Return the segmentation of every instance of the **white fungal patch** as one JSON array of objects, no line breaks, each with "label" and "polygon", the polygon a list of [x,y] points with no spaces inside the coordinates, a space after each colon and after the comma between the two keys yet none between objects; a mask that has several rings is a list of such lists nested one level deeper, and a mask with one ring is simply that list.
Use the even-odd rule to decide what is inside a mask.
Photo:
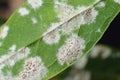
[{"label": "white fungal patch", "polygon": [[26,47],[26,48],[21,49],[16,52],[15,49],[16,51],[16,46],[14,45],[10,48],[11,50],[12,51],[8,52],[9,53],[0,57],[0,64],[5,65],[14,66],[16,62],[22,59],[27,57],[30,53],[30,49]]},{"label": "white fungal patch", "polygon": [[27,0],[28,4],[30,4],[33,9],[36,9],[40,7],[41,5],[42,7],[43,1],[41,0]]},{"label": "white fungal patch", "polygon": [[9,59],[8,60],[7,64],[8,62],[10,66],[12,66],[18,61],[27,57],[30,53],[30,49],[27,47],[22,49],[21,49],[16,52],[14,56],[13,56]]},{"label": "white fungal patch", "polygon": [[98,7],[105,7],[105,2],[103,1],[99,3],[95,6]]},{"label": "white fungal patch", "polygon": [[75,63],[75,68],[78,69],[83,69],[86,65],[88,61],[88,60],[87,56],[83,56],[80,60]]},{"label": "white fungal patch", "polygon": [[30,54],[30,48],[26,47],[25,48],[18,50],[17,55],[16,56],[18,60],[25,58]]},{"label": "white fungal patch", "polygon": [[79,37],[75,34],[71,34],[73,35],[65,41],[65,45],[63,45],[63,46],[59,48],[57,55],[56,54],[59,63],[62,65],[65,63],[69,64],[68,65],[73,61],[79,58],[82,54],[82,52],[85,47],[85,43],[83,39]]},{"label": "white fungal patch", "polygon": [[100,28],[95,32],[101,33],[101,29]]},{"label": "white fungal patch", "polygon": [[55,2],[55,7],[54,5],[55,10],[58,15],[58,19],[59,17],[61,21],[65,21],[73,17],[77,14],[78,14],[85,9],[87,8],[85,7],[79,7],[76,9],[74,9],[74,7],[70,5],[68,5],[68,4],[64,2],[60,2],[57,0],[53,1]]},{"label": "white fungal patch", "polygon": [[24,7],[23,7],[21,8],[20,8],[18,12],[21,16],[25,16],[29,14],[30,13],[28,9]]},{"label": "white fungal patch", "polygon": [[58,31],[56,30],[53,31],[47,34],[43,37],[43,41],[46,42],[46,43],[52,45],[50,44],[55,44],[59,42],[60,38],[60,35]]},{"label": "white fungal patch", "polygon": [[95,22],[97,15],[98,15],[98,11],[95,10],[95,8],[90,8],[92,9],[89,9],[82,13],[82,14],[84,18],[84,21],[86,24],[89,23],[87,24]]},{"label": "white fungal patch", "polygon": [[48,34],[54,30],[59,29],[58,31],[62,31],[63,34],[71,34],[73,30],[75,30],[79,28],[80,28],[80,26],[84,24],[88,24],[94,22],[95,22],[95,20],[98,14],[98,11],[95,10],[95,8],[90,8],[90,6],[86,7],[82,6],[83,7],[78,6],[77,8],[72,7],[74,6],[68,5],[68,4],[64,2],[60,2],[57,0],[55,0],[54,3],[55,7],[54,5],[55,12],[59,15],[56,16],[61,20],[57,23],[52,23],[50,27],[43,35],[44,37],[47,33]]},{"label": "white fungal patch", "polygon": [[114,0],[116,3],[120,4],[120,0]]},{"label": "white fungal patch", "polygon": [[74,30],[80,28],[81,25],[94,22],[98,13],[95,9],[96,8],[88,8],[91,6],[85,7],[80,7],[78,6],[76,10],[73,6],[67,4],[64,2],[60,2],[57,0],[53,1],[55,2],[55,7],[54,5],[55,11],[58,15],[57,16],[60,20],[60,22],[56,23],[52,23],[50,27],[43,35],[43,36],[56,29],[60,29],[61,26],[61,31],[65,34],[69,34]]},{"label": "white fungal patch", "polygon": [[11,52],[15,52],[16,48],[16,45],[12,45],[9,49]]},{"label": "white fungal patch", "polygon": [[45,68],[44,64],[39,57],[34,57],[27,59],[25,62],[24,66],[24,70],[19,74],[18,79],[23,80],[41,80],[46,76],[48,71],[46,67]]},{"label": "white fungal patch", "polygon": [[7,36],[9,28],[8,26],[4,26],[0,31],[0,38],[3,39]]},{"label": "white fungal patch", "polygon": [[[82,24],[90,23],[88,22],[92,23],[94,20],[95,20],[97,15],[98,15],[98,12],[94,9],[96,8],[90,8],[90,6],[86,7],[82,6],[78,6],[77,9],[72,6],[67,4],[68,3],[62,2],[57,1],[59,0],[55,0],[55,7],[54,5],[55,10],[58,15],[58,17],[60,20],[61,21],[67,21],[71,19],[72,18],[73,20],[74,17],[78,17],[76,15],[83,13],[81,16],[83,16],[85,20]],[[87,21],[89,20],[89,22]]]},{"label": "white fungal patch", "polygon": [[7,63],[5,62],[9,60],[8,59],[14,54],[12,53],[13,54],[8,54],[1,56],[0,57],[0,64],[4,64]]},{"label": "white fungal patch", "polygon": [[38,22],[36,18],[32,17],[34,18],[31,19],[33,24],[36,24]]}]

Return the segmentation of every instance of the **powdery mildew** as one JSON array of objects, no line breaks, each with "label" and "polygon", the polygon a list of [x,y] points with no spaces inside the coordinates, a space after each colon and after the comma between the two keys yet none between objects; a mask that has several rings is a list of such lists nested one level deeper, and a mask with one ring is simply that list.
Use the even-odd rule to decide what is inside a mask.
[{"label": "powdery mildew", "polygon": [[41,80],[46,76],[48,71],[46,67],[45,68],[44,64],[39,57],[32,57],[28,59],[26,59],[24,66],[24,70],[19,74],[18,79],[19,80]]},{"label": "powdery mildew", "polygon": [[95,32],[101,33],[101,29],[100,28]]},{"label": "powdery mildew", "polygon": [[56,54],[59,63],[62,65],[65,63],[69,64],[68,65],[73,61],[79,58],[82,54],[82,52],[85,47],[85,43],[83,39],[79,37],[75,34],[71,34],[73,35],[65,41],[65,45],[63,45],[63,46],[59,48],[57,55]]},{"label": "powdery mildew", "polygon": [[[0,76],[1,79],[3,80],[18,80],[18,78],[14,78],[12,77],[11,73],[9,73],[7,76],[2,75],[3,74],[1,70],[7,65],[7,66],[14,66],[16,62],[24,58],[27,58],[27,56],[30,54],[30,49],[28,47],[19,50],[17,52],[15,52],[16,48],[15,45],[14,45],[11,47],[11,51],[7,54],[0,57],[0,75],[2,75],[2,77]],[[2,78],[3,78],[3,79]]]},{"label": "powdery mildew", "polygon": [[30,48],[26,47],[22,49],[19,49],[17,53],[18,53],[16,56],[18,60],[25,58],[30,54]]},{"label": "powdery mildew", "polygon": [[57,31],[62,31],[63,34],[68,34],[72,33],[72,31],[77,29],[80,28],[81,25],[85,24],[89,24],[93,22],[95,22],[95,20],[98,14],[98,10],[97,12],[94,7],[89,8],[91,7],[90,6],[86,7],[82,6],[84,7],[77,6],[79,7],[76,9],[72,6],[67,4],[68,3],[62,2],[57,1],[59,0],[55,0],[54,3],[55,3],[54,5],[55,11],[58,15],[57,16],[60,20],[60,22],[56,23],[51,23],[51,24],[50,28],[42,35],[44,36],[48,34],[50,34],[48,33],[56,29],[60,29]]},{"label": "powdery mildew", "polygon": [[18,12],[21,16],[25,16],[29,14],[30,13],[28,9],[24,7],[23,7],[21,8],[20,8]]},{"label": "powdery mildew", "polygon": [[33,9],[36,9],[40,7],[41,5],[42,7],[43,1],[41,0],[27,0],[28,4],[30,4]]},{"label": "powdery mildew", "polygon": [[114,0],[116,3],[120,4],[120,0]]},{"label": "powdery mildew", "polygon": [[[76,10],[73,6],[66,4],[68,3],[62,2],[57,1],[59,0],[55,0],[55,10],[58,15],[58,19],[59,17],[61,21],[65,21],[75,17],[75,16],[78,17],[76,15],[85,17],[84,18],[84,19],[88,18],[87,19],[91,19],[92,21],[91,22],[93,22],[98,14],[98,13],[95,9],[91,7],[91,8],[90,10],[90,6],[86,7],[82,6],[78,6]],[[86,24],[90,22],[85,22],[87,21],[86,20],[83,22],[82,23],[82,24]],[[77,15],[80,14],[83,13],[83,15]],[[79,24],[78,26],[80,26]]]},{"label": "powdery mildew", "polygon": [[100,2],[100,3],[95,6],[97,7],[105,7],[105,2],[104,1]]},{"label": "powdery mildew", "polygon": [[57,0],[54,1],[55,4],[54,9],[55,7],[55,12],[59,15],[56,17],[60,18],[61,21],[65,21],[79,13],[81,12],[79,11],[81,11],[87,8],[88,7],[79,7],[76,9],[74,9],[74,7],[70,5],[68,5],[68,4],[64,2],[60,2]]},{"label": "powdery mildew", "polygon": [[32,17],[34,18],[31,19],[33,24],[36,24],[38,22],[36,18]]},{"label": "powdery mildew", "polygon": [[89,23],[87,24],[95,22],[96,18],[97,14],[98,16],[98,11],[95,10],[95,8],[91,8],[86,11],[82,13],[84,14],[83,15],[85,24],[86,24]]},{"label": "powdery mildew", "polygon": [[13,45],[8,49],[12,52],[15,52],[16,48],[16,47],[15,43],[14,45]]},{"label": "powdery mildew", "polygon": [[[20,60],[27,57],[30,53],[30,49],[28,48],[27,47],[20,50],[16,52],[15,51],[16,48],[13,46],[11,47],[12,51],[8,52],[9,53],[0,57],[0,64],[1,64],[0,67],[1,67],[1,65],[6,65],[13,66],[14,66],[15,63]],[[3,68],[4,67],[2,67],[2,68]]]},{"label": "powdery mildew", "polygon": [[47,34],[43,37],[43,41],[47,43],[48,44],[53,44],[58,43],[60,39],[60,35],[58,31],[56,30],[53,31],[48,34]]},{"label": "powdery mildew", "polygon": [[6,37],[8,33],[9,27],[5,25],[0,31],[0,38],[2,39],[6,38]]}]

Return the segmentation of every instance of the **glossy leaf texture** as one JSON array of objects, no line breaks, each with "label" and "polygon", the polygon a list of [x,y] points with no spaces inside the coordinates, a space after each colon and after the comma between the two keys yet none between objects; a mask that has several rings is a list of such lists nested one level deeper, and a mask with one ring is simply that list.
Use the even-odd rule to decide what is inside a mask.
[{"label": "glossy leaf texture", "polygon": [[0,71],[1,69],[0,76],[1,78],[7,80],[7,79],[12,80],[47,80],[51,78],[64,70],[71,65],[78,59],[79,59],[91,49],[101,37],[109,25],[110,23],[114,18],[120,11],[120,1],[118,0],[64,0],[27,0],[10,18],[0,29],[0,57],[1,55],[0,62]]}]

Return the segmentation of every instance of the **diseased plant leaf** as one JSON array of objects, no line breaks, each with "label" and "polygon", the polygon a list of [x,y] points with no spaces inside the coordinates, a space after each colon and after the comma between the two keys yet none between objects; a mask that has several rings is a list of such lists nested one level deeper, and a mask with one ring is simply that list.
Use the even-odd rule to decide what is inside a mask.
[{"label": "diseased plant leaf", "polygon": [[119,1],[115,0],[74,0],[48,0],[28,0],[22,5],[0,29],[0,56],[1,54],[0,63],[0,71],[1,69],[0,75],[3,79],[18,80],[18,79],[23,80],[23,79],[28,80],[47,80],[56,75],[71,65],[75,61],[80,58],[85,54],[93,47],[103,34],[107,28],[110,23],[118,13],[120,10],[120,6]]}]

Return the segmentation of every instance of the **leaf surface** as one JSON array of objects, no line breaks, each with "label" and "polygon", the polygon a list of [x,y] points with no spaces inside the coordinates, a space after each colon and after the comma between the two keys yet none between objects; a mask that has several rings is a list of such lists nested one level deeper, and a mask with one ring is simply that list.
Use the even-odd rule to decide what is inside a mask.
[{"label": "leaf surface", "polygon": [[[120,10],[120,4],[112,0],[89,0],[91,1],[85,0],[74,0],[76,1],[70,0],[66,1],[62,0],[42,0],[44,1],[40,3],[42,4],[30,5],[28,1],[23,4],[0,29],[0,44],[1,42],[0,53],[1,57],[0,61],[1,77],[5,79],[18,80],[19,78],[27,80],[43,80],[41,79],[47,80],[51,78],[67,68],[68,67],[78,59],[80,58],[90,50],[96,43],[101,37],[109,25],[110,23],[118,13]],[[35,0],[38,1],[42,1],[40,0]],[[38,73],[38,75],[34,74]]]}]

